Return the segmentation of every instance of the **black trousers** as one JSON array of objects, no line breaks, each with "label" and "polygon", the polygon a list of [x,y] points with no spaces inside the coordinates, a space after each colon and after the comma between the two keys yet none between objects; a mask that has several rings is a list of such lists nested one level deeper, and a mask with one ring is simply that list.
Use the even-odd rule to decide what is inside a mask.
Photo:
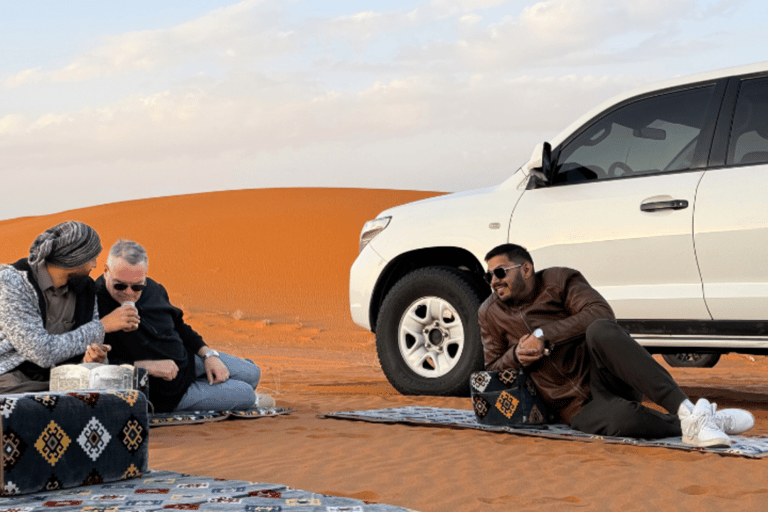
[{"label": "black trousers", "polygon": [[35,375],[31,376],[17,369],[0,375],[0,394],[7,394],[46,391],[49,391],[49,381],[40,376]]},{"label": "black trousers", "polygon": [[[589,327],[586,334],[586,342],[590,356],[590,385],[592,398],[570,422],[570,427],[584,432],[601,435],[649,438],[676,437],[681,435],[680,422],[676,414],[680,404],[687,398],[670,374],[641,346],[613,320],[597,320]],[[644,395],[671,413],[667,414],[646,407],[641,404]]]}]

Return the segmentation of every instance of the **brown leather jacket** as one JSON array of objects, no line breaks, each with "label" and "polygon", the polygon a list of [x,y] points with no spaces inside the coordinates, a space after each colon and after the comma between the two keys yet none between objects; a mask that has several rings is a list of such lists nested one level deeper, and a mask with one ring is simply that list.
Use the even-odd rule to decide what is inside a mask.
[{"label": "brown leather jacket", "polygon": [[537,285],[532,301],[512,304],[503,303],[494,292],[480,307],[478,313],[487,371],[522,367],[513,354],[519,339],[540,327],[544,332],[543,339],[552,350],[550,355],[542,358],[527,367],[527,372],[546,402],[559,412],[564,421],[569,422],[580,410],[583,404],[590,398],[589,383],[589,356],[585,343],[585,334],[589,325],[597,319],[614,319],[614,313],[606,301],[586,280],[577,270],[555,267],[536,272]]}]

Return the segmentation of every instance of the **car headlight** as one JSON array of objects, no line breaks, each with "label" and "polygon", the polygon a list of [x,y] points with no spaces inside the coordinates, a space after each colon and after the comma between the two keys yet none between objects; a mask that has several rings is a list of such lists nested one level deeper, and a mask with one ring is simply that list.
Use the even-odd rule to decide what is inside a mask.
[{"label": "car headlight", "polygon": [[383,217],[366,222],[363,227],[361,232],[359,244],[359,251],[362,251],[366,245],[382,231],[387,227],[392,217]]}]

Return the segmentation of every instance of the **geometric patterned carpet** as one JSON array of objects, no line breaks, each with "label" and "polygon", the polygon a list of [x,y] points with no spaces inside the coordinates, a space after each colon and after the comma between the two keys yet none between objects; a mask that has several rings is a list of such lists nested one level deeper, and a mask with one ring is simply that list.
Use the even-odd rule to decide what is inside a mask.
[{"label": "geometric patterned carpet", "polygon": [[683,450],[716,453],[721,455],[760,458],[768,457],[768,436],[753,437],[731,435],[732,445],[728,448],[702,448],[683,444],[680,437],[657,439],[652,440],[623,437],[597,436],[571,429],[566,425],[538,425],[527,427],[492,426],[480,424],[472,410],[451,409],[417,406],[373,410],[337,412],[321,415],[320,418],[330,418],[389,423],[401,423],[424,426],[472,429],[562,440],[628,444],[638,446],[659,447]]},{"label": "geometric patterned carpet", "polygon": [[149,426],[154,427],[195,424],[219,421],[230,419],[251,419],[265,417],[269,417],[289,414],[292,409],[272,407],[274,408],[253,408],[241,411],[201,411],[151,414],[149,418]]},{"label": "geometric patterned carpet", "polygon": [[95,512],[163,511],[172,510],[279,512],[339,512],[344,511],[367,512],[407,512],[409,509],[383,504],[369,503],[355,499],[322,495],[289,488],[283,485],[216,479],[164,471],[148,470],[142,477],[106,484],[91,485],[55,491],[48,491],[0,499],[0,512],[20,511]]}]

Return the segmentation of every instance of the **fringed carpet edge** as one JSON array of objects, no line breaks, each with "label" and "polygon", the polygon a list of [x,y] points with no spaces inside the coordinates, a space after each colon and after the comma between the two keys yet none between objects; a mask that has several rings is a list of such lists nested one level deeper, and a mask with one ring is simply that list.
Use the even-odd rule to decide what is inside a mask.
[{"label": "fringed carpet edge", "polygon": [[564,424],[523,427],[495,426],[479,424],[472,410],[451,409],[417,406],[358,411],[342,411],[319,415],[320,418],[342,419],[386,423],[402,423],[423,426],[471,429],[561,440],[567,440],[668,448],[689,451],[715,453],[722,455],[752,458],[768,458],[768,437],[730,436],[733,443],[730,448],[695,447],[683,444],[681,437],[650,440],[625,437],[597,436],[571,429]]},{"label": "fringed carpet edge", "polygon": [[106,483],[6,497],[0,501],[0,512],[29,512],[54,509],[63,512],[101,511],[106,512],[144,512],[170,510],[229,511],[276,512],[280,511],[303,512],[351,511],[358,512],[416,512],[402,507],[350,498],[319,494],[291,488],[284,485],[211,478],[167,471],[149,470],[137,478],[110,483]]},{"label": "fringed carpet edge", "polygon": [[292,410],[288,408],[253,408],[243,411],[199,411],[168,413],[158,413],[150,415],[149,426],[154,427],[197,424],[220,421],[228,419],[250,419],[266,417],[271,417],[290,414]]}]

